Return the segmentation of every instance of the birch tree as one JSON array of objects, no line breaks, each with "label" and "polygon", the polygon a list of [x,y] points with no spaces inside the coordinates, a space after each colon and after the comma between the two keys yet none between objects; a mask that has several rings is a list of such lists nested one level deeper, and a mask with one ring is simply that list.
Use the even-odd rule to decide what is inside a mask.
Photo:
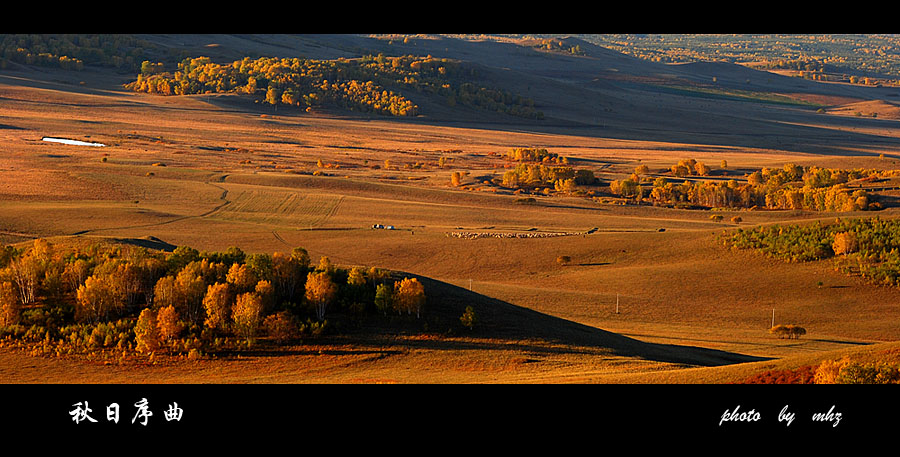
[{"label": "birch tree", "polygon": [[316,272],[310,272],[307,277],[305,289],[305,296],[308,302],[315,306],[316,314],[318,320],[323,321],[327,307],[337,294],[337,288],[327,271]]}]

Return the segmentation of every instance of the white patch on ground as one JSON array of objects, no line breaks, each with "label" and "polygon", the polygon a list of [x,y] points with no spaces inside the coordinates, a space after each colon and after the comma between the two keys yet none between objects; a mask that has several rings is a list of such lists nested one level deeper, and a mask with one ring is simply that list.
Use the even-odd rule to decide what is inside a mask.
[{"label": "white patch on ground", "polygon": [[100,143],[85,142],[76,140],[48,137],[43,137],[42,141],[62,143],[72,145],[90,146],[97,147],[103,147],[107,145]]}]

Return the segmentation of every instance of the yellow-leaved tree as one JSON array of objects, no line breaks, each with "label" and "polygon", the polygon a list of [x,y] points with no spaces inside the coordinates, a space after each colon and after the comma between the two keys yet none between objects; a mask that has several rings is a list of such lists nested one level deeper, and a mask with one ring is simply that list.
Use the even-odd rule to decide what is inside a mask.
[{"label": "yellow-leaved tree", "polygon": [[259,279],[253,271],[247,265],[243,264],[233,263],[226,276],[226,281],[233,286],[235,293],[243,293],[253,291]]},{"label": "yellow-leaved tree", "polygon": [[92,276],[88,277],[83,285],[79,287],[76,293],[76,299],[75,316],[77,320],[84,322],[96,322],[109,319],[110,312],[116,309],[118,302],[115,298],[115,294],[111,284],[109,284],[107,276]]},{"label": "yellow-leaved tree", "polygon": [[151,353],[157,351],[160,346],[161,340],[157,325],[157,313],[149,308],[145,308],[140,314],[134,328],[136,345],[136,350],[143,353]]},{"label": "yellow-leaved tree", "polygon": [[262,310],[263,305],[260,296],[253,292],[249,292],[237,296],[232,312],[232,317],[236,331],[243,336],[250,342],[253,338],[261,322]]},{"label": "yellow-leaved tree", "polygon": [[175,285],[180,303],[174,304],[187,321],[195,323],[202,323],[203,299],[207,290],[207,286],[202,276],[197,272],[184,268],[175,276]]},{"label": "yellow-leaved tree", "polygon": [[204,296],[203,303],[206,314],[204,325],[208,328],[218,330],[225,330],[231,311],[231,295],[229,283],[216,283],[208,286],[206,295]]},{"label": "yellow-leaved tree", "polygon": [[855,252],[859,249],[858,238],[854,232],[843,232],[835,234],[832,246],[835,255],[841,255]]},{"label": "yellow-leaved tree", "polygon": [[365,275],[365,270],[361,267],[353,267],[348,274],[347,284],[354,286],[364,286],[367,282]]},{"label": "yellow-leaved tree", "polygon": [[451,173],[451,184],[455,187],[456,187],[460,186],[461,182],[461,176],[460,172],[456,171],[455,171]]},{"label": "yellow-leaved tree", "polygon": [[175,307],[171,305],[161,308],[157,312],[157,328],[161,341],[166,342],[171,342],[179,337],[185,325],[181,322],[179,314]]},{"label": "yellow-leaved tree", "polygon": [[153,289],[153,305],[159,307],[179,304],[178,291],[176,287],[174,276],[165,276],[158,279]]},{"label": "yellow-leaved tree", "polygon": [[419,318],[424,307],[425,299],[424,286],[415,278],[406,278],[395,283],[393,298],[394,308],[399,312],[405,311],[409,314],[415,313],[417,318]]},{"label": "yellow-leaved tree", "polygon": [[327,307],[335,297],[337,292],[337,288],[327,271],[323,271],[316,273],[311,271],[308,275],[305,287],[305,299],[315,306],[318,321],[323,321]]},{"label": "yellow-leaved tree", "polygon": [[19,296],[14,285],[8,281],[4,281],[0,283],[0,326],[10,326],[18,323],[21,306],[20,307]]},{"label": "yellow-leaved tree", "polygon": [[294,297],[298,284],[304,280],[302,274],[308,265],[308,253],[304,263],[300,258],[290,255],[275,252],[272,257],[272,283],[275,288],[277,296],[286,301],[292,301]]},{"label": "yellow-leaved tree", "polygon": [[834,384],[836,383],[842,369],[850,364],[849,358],[845,356],[845,357],[839,360],[824,360],[817,368],[814,377],[814,384]]}]

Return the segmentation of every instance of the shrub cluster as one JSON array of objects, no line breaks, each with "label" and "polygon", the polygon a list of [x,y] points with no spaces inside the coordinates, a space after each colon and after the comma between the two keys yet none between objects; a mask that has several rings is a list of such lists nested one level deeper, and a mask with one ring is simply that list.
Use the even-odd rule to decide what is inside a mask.
[{"label": "shrub cluster", "polygon": [[816,384],[895,384],[900,383],[900,364],[883,361],[866,362],[852,361],[847,357],[837,360],[826,360],[821,363],[816,370],[814,379]]},{"label": "shrub cluster", "polygon": [[895,384],[900,383],[900,364],[880,360],[872,362],[851,361],[848,356],[838,360],[824,360],[818,365],[803,366],[796,369],[778,370],[771,370],[752,376],[742,382],[748,384]]}]

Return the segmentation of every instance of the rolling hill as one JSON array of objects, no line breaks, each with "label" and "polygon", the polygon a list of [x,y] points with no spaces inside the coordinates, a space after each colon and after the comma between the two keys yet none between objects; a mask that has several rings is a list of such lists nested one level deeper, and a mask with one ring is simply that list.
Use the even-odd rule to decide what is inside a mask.
[{"label": "rolling hill", "polygon": [[[873,286],[833,271],[825,261],[793,266],[721,249],[714,234],[747,226],[867,216],[864,211],[831,214],[797,211],[722,210],[726,222],[713,222],[710,210],[629,204],[608,194],[609,181],[627,176],[641,163],[660,177],[678,160],[695,157],[716,166],[717,178],[743,180],[749,171],[792,163],[822,166],[895,168],[900,142],[896,121],[897,88],[818,83],[724,63],[661,64],[630,57],[575,38],[559,38],[567,46],[579,46],[579,54],[539,50],[518,39],[447,35],[395,36],[384,35],[176,34],[140,37],[180,56],[206,56],[221,64],[256,56],[350,59],[374,55],[450,58],[475,71],[474,82],[529,97],[545,118],[527,119],[455,104],[431,93],[408,92],[420,109],[416,117],[388,117],[327,107],[313,110],[267,105],[238,92],[159,97],[122,88],[137,76],[92,66],[78,72],[16,64],[0,72],[0,137],[10,148],[0,167],[0,235],[5,243],[25,246],[33,239],[108,239],[170,250],[177,245],[217,251],[236,245],[249,252],[277,252],[303,245],[314,259],[325,255],[342,265],[375,265],[422,278],[436,319],[426,331],[420,322],[301,342],[274,358],[266,351],[248,352],[242,362],[227,358],[134,367],[42,359],[26,366],[20,353],[2,352],[3,379],[12,382],[130,382],[137,371],[146,382],[408,382],[412,383],[517,382],[739,382],[759,371],[806,366],[862,347],[875,353],[896,339],[899,291]],[[545,147],[594,172],[601,180],[590,189],[598,198],[534,192],[532,199],[495,183],[512,164],[503,157],[508,148]],[[810,335],[799,341],[779,341],[766,333],[773,306],[780,317],[809,325]],[[476,307],[484,324],[472,334],[448,332],[468,304]],[[488,232],[496,235],[566,233],[557,237],[453,238],[453,231]],[[47,143],[45,135],[103,142],[103,149]],[[461,186],[450,185],[452,171],[466,172]],[[373,224],[395,224],[399,230],[374,230]],[[897,209],[889,205],[879,216],[894,217]],[[609,310],[622,297],[623,313]],[[571,265],[557,263],[560,256],[572,257]],[[878,112],[878,117],[843,114]]]}]

